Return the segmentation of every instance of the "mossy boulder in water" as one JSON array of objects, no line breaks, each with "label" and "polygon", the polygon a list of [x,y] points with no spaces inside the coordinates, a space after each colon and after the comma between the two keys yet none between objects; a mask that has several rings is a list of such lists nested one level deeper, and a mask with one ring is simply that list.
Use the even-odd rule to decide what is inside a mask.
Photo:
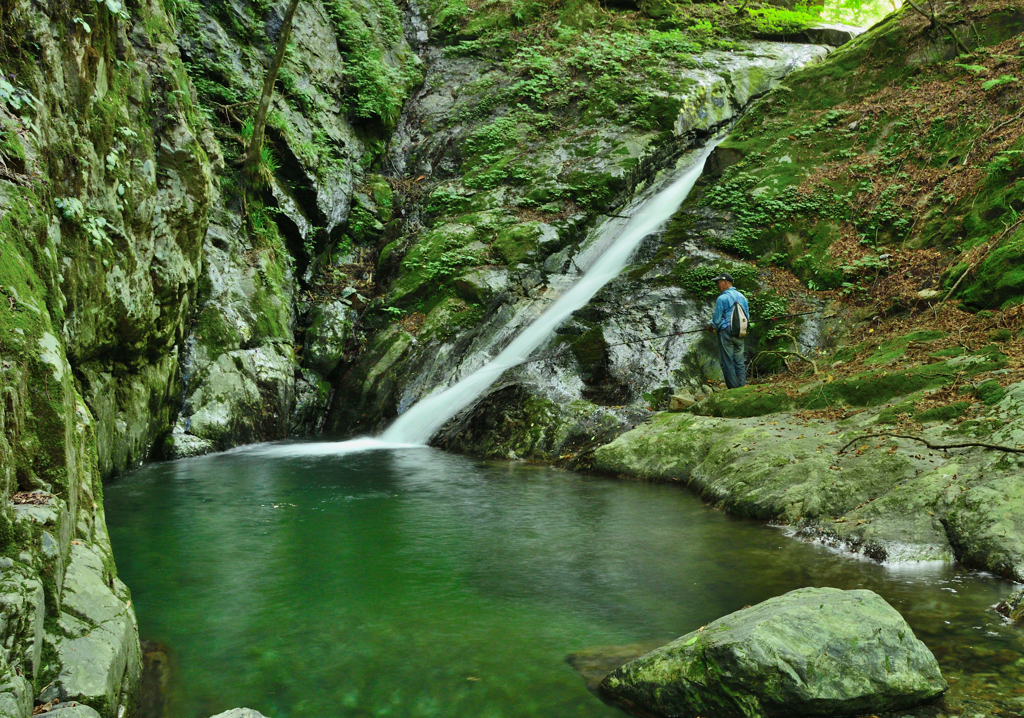
[{"label": "mossy boulder in water", "polygon": [[932,700],[948,689],[933,654],[915,635],[900,614],[878,595],[868,590],[843,591],[831,588],[808,588],[796,590],[719,619],[610,673],[602,682],[599,689],[615,701],[652,714],[694,718],[704,716],[756,718],[774,716],[845,716],[904,709]]},{"label": "mossy boulder in water", "polygon": [[1012,594],[996,606],[997,612],[1014,622],[1019,624],[1024,622],[1024,588]]}]

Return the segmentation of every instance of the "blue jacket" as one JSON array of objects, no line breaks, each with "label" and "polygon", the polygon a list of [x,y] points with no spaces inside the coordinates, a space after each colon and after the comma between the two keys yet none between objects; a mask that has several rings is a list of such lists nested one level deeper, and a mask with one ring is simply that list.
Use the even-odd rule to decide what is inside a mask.
[{"label": "blue jacket", "polygon": [[716,301],[713,318],[711,324],[716,330],[729,330],[731,326],[732,311],[735,304],[739,303],[749,319],[750,315],[748,303],[745,297],[737,290],[732,286],[721,293],[718,297]]}]

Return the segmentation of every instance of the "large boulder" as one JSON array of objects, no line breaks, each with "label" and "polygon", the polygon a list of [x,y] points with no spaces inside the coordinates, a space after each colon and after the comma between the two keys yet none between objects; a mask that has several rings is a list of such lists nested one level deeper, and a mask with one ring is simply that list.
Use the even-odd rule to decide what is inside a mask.
[{"label": "large boulder", "polygon": [[844,591],[830,588],[808,588],[796,590],[719,619],[613,671],[602,682],[599,690],[620,704],[654,715],[693,718],[700,716],[759,718],[810,716],[849,716],[903,709],[934,699],[948,689],[933,654],[914,634],[900,614],[878,595],[868,590]]}]

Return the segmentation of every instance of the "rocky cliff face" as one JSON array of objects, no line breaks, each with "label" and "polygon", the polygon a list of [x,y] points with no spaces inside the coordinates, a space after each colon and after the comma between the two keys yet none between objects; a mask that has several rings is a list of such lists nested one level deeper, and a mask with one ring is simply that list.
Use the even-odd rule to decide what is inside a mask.
[{"label": "rocky cliff face", "polygon": [[[524,48],[502,48],[500,33],[461,43],[427,46],[425,85],[411,99],[396,132],[388,165],[414,185],[404,192],[403,219],[378,258],[377,274],[389,280],[386,294],[364,314],[365,327],[377,330],[341,379],[326,429],[337,432],[374,431],[420,399],[472,372],[501,349],[579,278],[624,222],[614,217],[661,171],[673,167],[685,151],[714,134],[794,68],[821,60],[829,51],[822,46],[750,42],[720,50],[718,40],[694,41],[677,30],[656,31],[645,41],[613,31],[591,35],[567,28],[560,43],[548,49],[543,38],[527,38]],[[558,357],[508,371],[481,401],[446,427],[437,440],[443,447],[495,456],[551,460],[575,454],[630,427],[681,385],[699,391],[705,377],[717,371],[698,335],[646,343],[647,337],[690,331],[705,319],[700,297],[689,293],[672,270],[683,257],[716,255],[658,231],[645,242],[639,255],[660,268],[613,282],[536,353]],[[479,48],[497,42],[506,63],[498,64]],[[604,64],[614,62],[622,76],[613,80]]]},{"label": "rocky cliff face", "polygon": [[[289,435],[293,425],[311,426],[326,407],[327,390],[316,368],[301,371],[295,350],[296,294],[308,282],[310,261],[325,244],[348,244],[351,198],[382,139],[417,71],[394,6],[341,2],[303,5],[294,27],[303,39],[278,78],[286,89],[271,115],[269,182],[257,191],[241,192],[232,161],[247,129],[238,119],[262,82],[263,63],[281,25],[276,6],[229,3],[206,9],[192,2],[76,2],[53,5],[25,0],[0,7],[0,283],[3,330],[0,418],[4,499],[0,506],[0,639],[0,715],[25,716],[36,702],[79,700],[110,717],[132,712],[140,675],[138,636],[127,588],[117,580],[103,517],[101,480],[158,455],[180,456]],[[397,81],[378,93],[381,78]]]},{"label": "rocky cliff face", "polygon": [[[739,15],[716,5],[684,7],[660,0],[617,3],[611,11],[592,0],[471,8],[460,0],[395,5],[391,0],[301,2],[270,115],[261,186],[243,184],[236,167],[268,56],[281,30],[282,2],[11,0],[0,5],[0,464],[4,494],[0,507],[0,715],[24,715],[33,703],[76,698],[110,717],[130,709],[140,673],[137,636],[127,589],[117,581],[103,520],[102,481],[155,456],[183,457],[303,432],[368,432],[484,362],[578,277],[600,247],[601,230],[691,147],[727,125],[774,86],[713,156],[707,179],[672,223],[643,241],[631,268],[573,316],[541,350],[552,358],[513,370],[440,433],[441,446],[495,456],[573,461],[647,418],[681,387],[705,397],[713,349],[701,336],[647,339],[692,329],[705,318],[706,280],[723,269],[733,272],[761,317],[798,307],[810,317],[780,333],[760,325],[752,343],[776,370],[791,343],[813,347],[853,326],[846,352],[816,362],[834,373],[792,388],[707,397],[695,413],[748,417],[773,411],[875,405],[909,392],[877,415],[885,420],[961,410],[971,436],[991,438],[991,406],[998,406],[1016,362],[1020,221],[1019,9],[1007,3],[975,3],[955,30],[978,52],[972,63],[955,62],[953,43],[907,12],[822,63],[826,48],[761,42],[757,37],[803,37],[813,18],[767,7]],[[947,536],[940,549],[1019,578],[1018,532],[984,500],[1014,492],[1002,463],[998,481],[969,486],[917,528]],[[958,345],[949,326],[933,353],[915,325],[888,344],[867,336],[879,323],[934,299],[940,291],[961,290],[969,308],[993,311]],[[808,487],[806,503],[781,499],[755,510],[797,521],[848,510],[846,500],[818,503]],[[893,379],[879,364],[927,354],[930,358]],[[947,115],[926,123],[909,87]],[[969,122],[953,119],[958,106],[989,108]],[[835,535],[872,546],[868,528]],[[946,271],[939,281],[917,282],[938,262]],[[606,468],[631,472],[628,466],[605,451]],[[856,310],[830,320],[851,299]]]},{"label": "rocky cliff face", "polygon": [[[177,42],[211,128],[228,160],[221,159],[203,252],[205,268],[194,327],[185,347],[184,404],[167,445],[170,456],[185,456],[315,430],[325,410],[330,389],[324,380],[336,364],[353,316],[308,300],[315,285],[357,283],[344,269],[358,259],[358,244],[380,224],[368,211],[375,186],[363,170],[379,152],[406,94],[419,79],[419,60],[405,41],[400,16],[392,3],[360,1],[300,4],[293,22],[293,42],[278,79],[279,91],[269,112],[269,184],[260,192],[241,193],[233,162],[249,127],[245,120],[262,84],[267,55],[281,23],[280,9],[239,3],[206,7],[192,2],[177,3]],[[296,333],[309,324],[310,359],[300,369]],[[332,272],[316,262],[325,248],[331,248],[325,260]]]},{"label": "rocky cliff face", "polygon": [[6,3],[2,12],[6,102],[1,106],[3,175],[0,182],[3,306],[3,502],[0,520],[4,567],[2,675],[7,687],[0,700],[4,715],[26,715],[39,700],[79,698],[111,716],[131,707],[140,673],[137,633],[127,590],[116,578],[103,516],[101,477],[137,464],[149,456],[155,441],[169,429],[180,396],[179,351],[194,305],[211,198],[210,149],[162,7],[145,3],[132,14],[115,2],[86,8],[63,7],[55,12],[35,2]]}]

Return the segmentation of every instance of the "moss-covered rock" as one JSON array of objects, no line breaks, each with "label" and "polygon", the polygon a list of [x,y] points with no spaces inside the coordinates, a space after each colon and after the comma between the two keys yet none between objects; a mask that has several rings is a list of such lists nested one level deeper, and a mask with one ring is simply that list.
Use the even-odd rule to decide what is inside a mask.
[{"label": "moss-covered rock", "polygon": [[[947,361],[909,367],[904,369],[872,370],[832,381],[808,381],[796,391],[768,386],[750,386],[716,393],[690,408],[692,413],[708,416],[735,417],[749,417],[801,409],[819,409],[844,406],[851,407],[876,406],[911,393],[943,387],[967,377],[978,375],[1001,369],[1006,363],[1006,357],[995,351],[961,356]],[[958,402],[920,414],[918,418],[923,421],[949,420],[963,414],[969,404]],[[885,421],[898,412],[891,408],[884,413]]]},{"label": "moss-covered rock", "polygon": [[660,715],[765,718],[778,715],[806,716],[819,715],[849,716],[911,708],[940,696],[948,687],[930,650],[919,640],[899,613],[875,593],[866,590],[846,591],[829,588],[804,588],[723,617],[617,669],[601,682],[600,691],[614,701]]},{"label": "moss-covered rock", "polygon": [[[884,436],[885,416],[899,405],[862,411],[852,418],[836,422],[804,419],[786,412],[758,418],[717,418],[679,414],[662,414],[593,452],[593,466],[599,470],[651,480],[680,481],[713,503],[739,515],[795,524],[807,535],[833,542],[880,560],[917,560],[955,557],[968,564],[1020,579],[1024,574],[1021,556],[1024,530],[1014,518],[1018,500],[1015,477],[1020,462],[1013,455],[970,446],[955,453]],[[971,420],[970,432],[978,441],[1013,447],[1022,441],[1021,384],[1013,384],[987,417]],[[942,422],[927,424],[919,435],[938,446],[963,441],[962,435]],[[907,402],[905,415],[913,412],[913,401]],[[883,431],[880,437],[865,436]]]}]

